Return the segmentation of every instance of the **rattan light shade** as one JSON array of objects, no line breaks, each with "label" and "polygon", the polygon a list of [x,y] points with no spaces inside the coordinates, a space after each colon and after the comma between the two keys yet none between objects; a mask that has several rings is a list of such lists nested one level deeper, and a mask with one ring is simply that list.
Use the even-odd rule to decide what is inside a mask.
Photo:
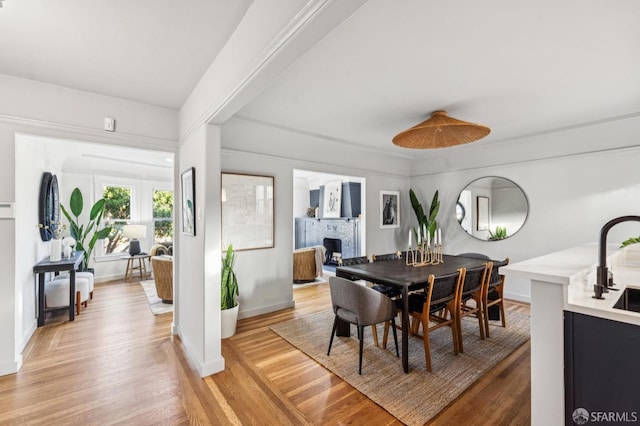
[{"label": "rattan light shade", "polygon": [[490,132],[489,128],[481,125],[460,120],[447,116],[445,111],[435,111],[429,119],[411,128],[400,133],[393,138],[393,144],[406,148],[425,149],[442,148],[472,142],[487,136]]}]

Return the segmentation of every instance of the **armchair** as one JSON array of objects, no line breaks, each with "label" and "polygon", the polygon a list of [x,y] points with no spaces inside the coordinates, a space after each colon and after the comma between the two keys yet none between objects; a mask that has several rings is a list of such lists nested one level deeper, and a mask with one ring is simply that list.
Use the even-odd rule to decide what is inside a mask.
[{"label": "armchair", "polygon": [[151,260],[156,288],[158,297],[161,298],[163,303],[173,304],[173,258],[168,256],[153,256]]}]

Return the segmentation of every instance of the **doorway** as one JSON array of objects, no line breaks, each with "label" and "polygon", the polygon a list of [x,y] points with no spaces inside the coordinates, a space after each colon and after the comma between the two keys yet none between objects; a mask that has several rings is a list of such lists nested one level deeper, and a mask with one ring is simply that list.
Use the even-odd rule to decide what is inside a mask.
[{"label": "doorway", "polygon": [[[323,274],[333,275],[339,258],[356,257],[365,255],[366,239],[366,179],[361,177],[318,172],[306,170],[294,169],[293,177],[294,181],[293,207],[294,227],[293,245],[296,250],[312,247],[324,246],[324,241],[332,241],[330,257],[325,256],[328,252],[326,246],[324,254],[322,267]],[[336,241],[340,241],[340,252],[336,251]],[[336,204],[336,196],[340,200]]]}]

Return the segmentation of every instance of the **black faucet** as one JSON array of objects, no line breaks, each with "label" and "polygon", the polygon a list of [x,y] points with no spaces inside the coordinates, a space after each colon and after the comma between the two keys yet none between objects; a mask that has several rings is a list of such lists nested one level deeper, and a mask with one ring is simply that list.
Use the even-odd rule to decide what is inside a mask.
[{"label": "black faucet", "polygon": [[600,232],[599,251],[599,264],[597,268],[597,276],[596,283],[594,286],[594,294],[593,298],[600,299],[605,299],[601,294],[608,292],[608,287],[612,286],[613,282],[609,283],[609,276],[608,269],[606,266],[606,244],[608,231],[616,224],[629,221],[636,221],[640,222],[640,216],[632,216],[624,216],[613,219],[606,223],[602,228]]}]

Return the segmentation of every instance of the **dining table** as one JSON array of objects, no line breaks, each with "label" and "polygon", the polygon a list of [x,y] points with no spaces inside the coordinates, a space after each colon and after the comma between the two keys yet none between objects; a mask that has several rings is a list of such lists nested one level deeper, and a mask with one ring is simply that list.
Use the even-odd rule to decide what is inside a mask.
[{"label": "dining table", "polygon": [[[462,268],[471,268],[483,266],[486,261],[480,259],[461,256],[443,255],[443,262],[435,264],[430,264],[419,266],[407,265],[405,258],[344,266],[336,267],[336,276],[352,280],[364,280],[373,283],[397,288],[401,290],[402,298],[402,365],[405,373],[409,373],[408,350],[409,322],[409,313],[408,296],[409,292],[426,287],[430,275],[437,277],[451,274]],[[348,326],[338,327],[338,335],[348,336],[350,332]]]}]

